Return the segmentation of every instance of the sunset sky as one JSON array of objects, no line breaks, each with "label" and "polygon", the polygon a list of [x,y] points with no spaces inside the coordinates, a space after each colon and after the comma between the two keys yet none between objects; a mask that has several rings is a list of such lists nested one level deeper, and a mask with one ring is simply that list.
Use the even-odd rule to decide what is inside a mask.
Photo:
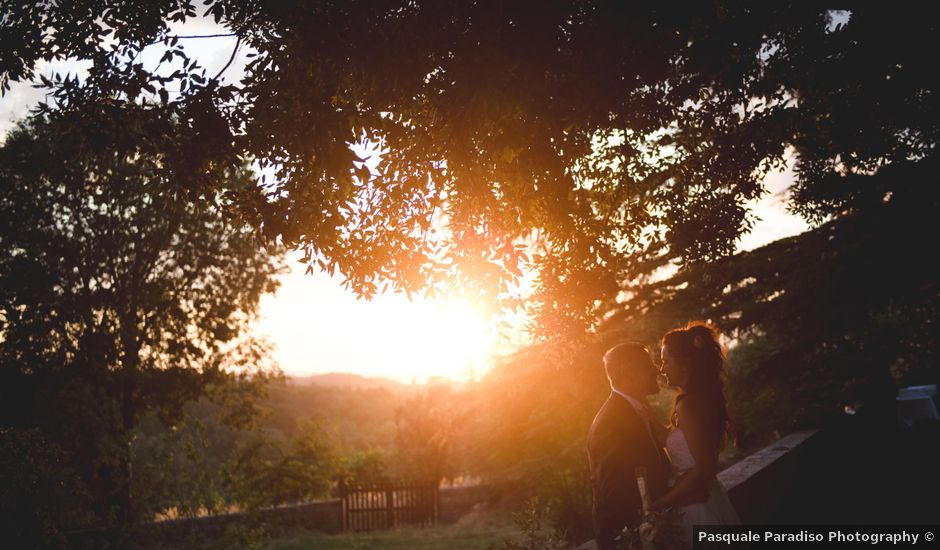
[{"label": "sunset sky", "polygon": [[[284,277],[278,294],[262,298],[260,318],[253,329],[266,337],[275,345],[275,358],[288,375],[304,375],[331,372],[347,372],[368,376],[382,376],[408,383],[421,383],[434,376],[464,379],[484,374],[493,355],[509,352],[527,338],[517,330],[501,337],[472,304],[415,298],[411,301],[399,294],[381,295],[369,302],[357,300],[355,296],[341,287],[341,278],[319,273],[305,276],[296,255],[288,261],[293,271]],[[762,221],[739,244],[739,249],[751,249],[780,238],[800,233],[807,228],[803,220],[784,211],[782,195],[793,180],[792,170],[769,175],[765,183],[771,193],[752,206]],[[13,89],[0,99],[0,136],[8,131],[15,120],[25,115],[30,107],[43,99],[43,92],[26,84],[14,84]],[[232,38],[186,40],[187,49],[213,76],[227,62],[235,43]],[[226,30],[204,19],[190,22],[174,30],[181,35],[223,34]],[[243,48],[225,75],[226,80],[237,83],[243,70],[247,51]],[[82,71],[76,63],[63,62],[41,67],[42,73]],[[149,55],[155,61],[162,52],[155,46]]]}]

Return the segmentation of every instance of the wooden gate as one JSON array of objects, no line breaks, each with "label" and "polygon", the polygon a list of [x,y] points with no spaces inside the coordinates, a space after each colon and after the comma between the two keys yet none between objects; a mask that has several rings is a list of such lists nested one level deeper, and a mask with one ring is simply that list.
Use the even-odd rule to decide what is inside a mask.
[{"label": "wooden gate", "polygon": [[439,516],[439,488],[437,482],[385,482],[369,484],[340,484],[340,493],[342,504],[342,530],[365,531],[390,528],[405,525],[430,526],[436,524]]}]

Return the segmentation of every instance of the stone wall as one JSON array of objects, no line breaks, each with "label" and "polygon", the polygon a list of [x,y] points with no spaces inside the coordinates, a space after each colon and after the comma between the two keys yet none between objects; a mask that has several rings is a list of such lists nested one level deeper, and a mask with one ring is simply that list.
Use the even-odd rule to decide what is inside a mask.
[{"label": "stone wall", "polygon": [[[134,536],[144,540],[163,543],[172,546],[199,539],[210,540],[222,539],[236,531],[263,528],[266,533],[273,534],[298,529],[314,530],[329,533],[339,533],[342,529],[342,506],[339,498],[262,510],[251,513],[236,513],[149,523],[137,526],[134,530]],[[493,489],[487,486],[480,485],[465,487],[442,487],[440,492],[439,522],[444,523],[453,523],[480,503],[496,497]],[[101,533],[75,534],[71,541],[75,547],[93,548],[103,541]]]},{"label": "stone wall", "polygon": [[803,487],[799,484],[801,472],[805,473],[806,461],[813,460],[820,436],[818,429],[793,433],[750,455],[721,472],[718,477],[744,524],[770,523],[791,505],[794,499],[798,499]]},{"label": "stone wall", "polygon": [[837,418],[821,429],[793,433],[746,458],[720,473],[719,477],[744,524],[936,524],[940,519],[940,507],[937,503],[940,487],[940,422],[923,422],[911,428],[899,427],[894,411],[863,411]]},{"label": "stone wall", "polygon": [[214,539],[221,538],[239,529],[263,528],[266,533],[273,534],[294,530],[299,528],[334,533],[340,532],[342,527],[341,504],[340,499],[334,499],[260,510],[249,513],[236,513],[149,523],[138,527],[135,531],[144,539],[154,541],[164,541],[168,543],[191,540],[195,538]]}]

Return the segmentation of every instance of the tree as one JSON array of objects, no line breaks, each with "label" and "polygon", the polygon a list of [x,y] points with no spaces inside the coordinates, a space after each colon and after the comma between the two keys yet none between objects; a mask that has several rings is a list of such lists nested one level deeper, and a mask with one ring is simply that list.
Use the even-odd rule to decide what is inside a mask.
[{"label": "tree", "polygon": [[[203,394],[209,385],[222,385],[238,374],[264,368],[264,353],[243,335],[263,293],[275,290],[280,255],[275,248],[261,244],[241,219],[224,219],[218,207],[183,197],[165,164],[166,150],[158,143],[174,141],[178,126],[171,116],[113,103],[82,112],[82,124],[36,118],[13,131],[0,150],[0,372],[2,376],[2,426],[18,430],[36,428],[70,456],[70,466],[82,473],[91,489],[91,505],[98,524],[117,531],[138,517],[131,467],[135,429],[148,411],[158,414],[168,425],[178,421],[183,405]],[[247,181],[247,170],[221,167],[206,172],[203,177]],[[141,130],[155,137],[147,142],[128,138]]]},{"label": "tree", "polygon": [[[4,55],[0,60],[0,81],[34,78],[36,61],[66,56],[95,61],[86,80],[39,78],[54,93],[57,109],[79,109],[94,97],[150,98],[181,107],[188,130],[180,139],[206,146],[181,150],[178,166],[195,167],[252,159],[271,170],[263,185],[269,201],[248,192],[238,203],[267,234],[305,251],[309,265],[343,273],[353,291],[369,296],[390,281],[397,289],[437,291],[444,284],[488,300],[506,291],[528,261],[538,277],[534,303],[541,331],[551,334],[578,332],[595,323],[623,284],[641,285],[652,268],[671,260],[684,267],[729,256],[755,221],[745,205],[763,194],[762,175],[782,164],[788,150],[795,152],[797,178],[787,205],[817,224],[870,207],[889,194],[918,196],[922,187],[872,178],[887,165],[916,165],[936,153],[937,117],[930,40],[937,28],[932,17],[913,17],[888,5],[855,6],[851,12],[834,12],[817,4],[708,2],[678,9],[595,0],[548,2],[535,9],[527,2],[387,1],[245,3],[234,0],[208,0],[204,9],[254,55],[241,82],[228,85],[189,63],[167,25],[198,16],[193,2],[132,2],[118,7],[96,0],[76,4],[14,3],[5,9]],[[348,146],[363,141],[382,144],[381,164],[371,173]],[[144,47],[163,47],[170,70],[145,68],[137,59]]]},{"label": "tree", "polygon": [[547,508],[547,517],[557,533],[563,533],[570,542],[582,542],[593,535],[591,520],[592,491],[585,437],[593,418],[610,391],[600,360],[605,348],[598,344],[582,347],[576,354],[558,353],[556,345],[545,344],[524,350],[504,359],[481,383],[458,401],[468,402],[473,414],[467,430],[460,437],[466,462],[490,482],[519,483],[536,496],[539,505]]},{"label": "tree", "polygon": [[237,377],[207,386],[201,398],[185,403],[179,420],[168,425],[161,420],[159,410],[144,415],[135,430],[132,461],[135,507],[143,517],[194,517],[206,514],[226,513],[235,508],[248,511],[259,503],[272,506],[254,487],[243,491],[251,477],[266,474],[256,463],[253,451],[269,442],[264,405],[273,378],[262,372],[241,372]]},{"label": "tree", "polygon": [[328,495],[336,476],[341,470],[339,453],[334,442],[317,424],[306,422],[299,432],[288,439],[281,434],[263,432],[239,442],[241,447],[235,467],[235,489],[238,500],[250,509],[301,502]]},{"label": "tree", "polygon": [[448,477],[452,478],[457,473],[454,454],[455,448],[455,439],[467,417],[468,412],[455,403],[449,385],[430,386],[427,391],[407,398],[395,411],[397,463],[396,468],[402,475],[415,479],[420,479],[438,483]]}]

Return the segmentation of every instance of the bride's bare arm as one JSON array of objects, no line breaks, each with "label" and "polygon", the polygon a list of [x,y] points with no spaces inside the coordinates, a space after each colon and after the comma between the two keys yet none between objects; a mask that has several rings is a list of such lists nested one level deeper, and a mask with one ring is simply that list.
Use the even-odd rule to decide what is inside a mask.
[{"label": "bride's bare arm", "polygon": [[717,449],[711,442],[701,415],[697,414],[694,408],[689,406],[688,398],[677,404],[678,423],[681,427],[690,451],[695,461],[695,465],[687,473],[677,480],[676,484],[664,495],[651,504],[652,510],[661,510],[676,506],[680,506],[697,502],[702,502],[707,499],[709,482],[717,473]]}]

